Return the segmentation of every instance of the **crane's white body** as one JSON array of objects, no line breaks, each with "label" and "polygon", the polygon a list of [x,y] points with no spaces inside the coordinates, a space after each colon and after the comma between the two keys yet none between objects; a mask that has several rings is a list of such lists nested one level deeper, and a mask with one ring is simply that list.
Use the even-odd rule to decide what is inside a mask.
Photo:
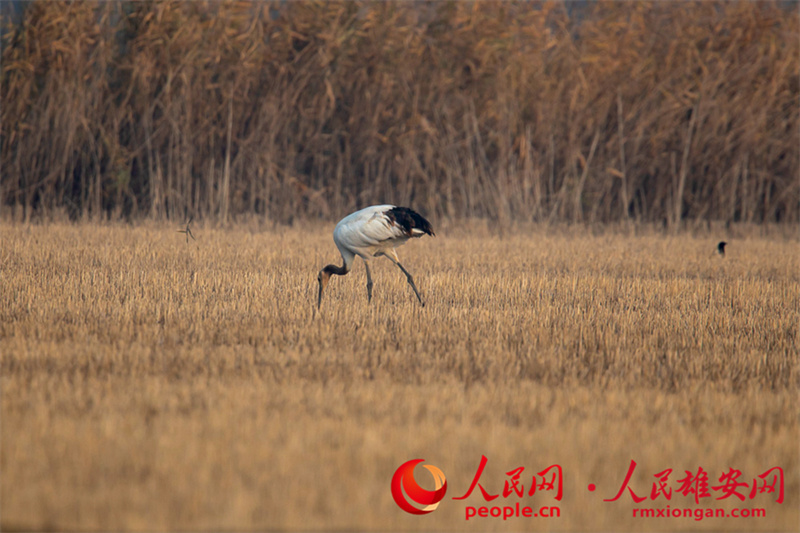
[{"label": "crane's white body", "polygon": [[[382,255],[390,255],[397,261],[397,257],[394,248],[405,243],[411,237],[385,214],[396,206],[390,205],[378,205],[368,207],[355,212],[342,219],[336,226],[333,233],[334,241],[344,260],[345,267],[349,272],[357,254],[366,261]],[[411,231],[414,236],[424,234],[421,230],[414,227]]]},{"label": "crane's white body", "polygon": [[374,257],[385,256],[402,271],[421,304],[424,303],[411,275],[399,261],[395,248],[411,238],[420,237],[425,234],[435,236],[432,225],[423,217],[409,208],[385,204],[367,207],[348,215],[338,222],[333,233],[334,241],[343,259],[343,265],[339,267],[333,264],[325,266],[318,274],[319,289],[317,302],[320,309],[324,289],[332,275],[346,275],[351,269],[356,256],[363,258],[367,277],[368,302],[371,301],[373,283],[368,262]]}]

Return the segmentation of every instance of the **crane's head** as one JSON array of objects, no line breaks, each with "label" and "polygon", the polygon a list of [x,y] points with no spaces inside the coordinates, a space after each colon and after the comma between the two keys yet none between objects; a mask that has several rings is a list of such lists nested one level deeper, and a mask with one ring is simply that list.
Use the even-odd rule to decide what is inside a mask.
[{"label": "crane's head", "polygon": [[325,267],[319,272],[318,277],[319,288],[318,297],[318,310],[321,306],[323,292],[327,285],[331,275],[331,273],[328,269],[328,267]]},{"label": "crane's head", "polygon": [[331,264],[324,267],[318,274],[319,289],[318,298],[318,310],[321,306],[323,292],[327,285],[332,274],[343,275],[347,274],[349,270],[348,266],[346,264],[340,267]]}]

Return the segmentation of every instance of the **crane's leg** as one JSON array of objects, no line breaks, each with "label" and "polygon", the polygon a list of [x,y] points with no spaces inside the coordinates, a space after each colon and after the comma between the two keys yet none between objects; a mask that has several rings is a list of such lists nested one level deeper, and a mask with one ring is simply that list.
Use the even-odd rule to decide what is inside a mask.
[{"label": "crane's leg", "polygon": [[368,295],[368,303],[372,302],[371,301],[372,295],[373,282],[368,262],[364,261],[367,277],[367,284],[366,284]]},{"label": "crane's leg", "polygon": [[424,308],[424,304],[425,305],[415,284],[412,276],[403,266],[399,261],[395,251],[393,250],[389,253],[383,254],[391,261],[400,268],[405,275],[409,284],[414,291],[420,303]]}]

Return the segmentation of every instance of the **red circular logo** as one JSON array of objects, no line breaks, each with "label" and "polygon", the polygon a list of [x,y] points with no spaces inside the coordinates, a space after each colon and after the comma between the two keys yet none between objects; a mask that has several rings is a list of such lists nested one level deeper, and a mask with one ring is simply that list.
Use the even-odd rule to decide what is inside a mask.
[{"label": "red circular logo", "polygon": [[[437,508],[440,502],[444,498],[447,488],[446,477],[440,469],[431,465],[423,465],[433,476],[435,489],[431,491],[421,488],[416,481],[414,475],[415,466],[425,459],[414,459],[403,464],[395,471],[391,483],[391,489],[394,500],[400,508],[409,513],[419,515],[430,513]],[[410,505],[409,500],[424,507],[420,508]]]}]

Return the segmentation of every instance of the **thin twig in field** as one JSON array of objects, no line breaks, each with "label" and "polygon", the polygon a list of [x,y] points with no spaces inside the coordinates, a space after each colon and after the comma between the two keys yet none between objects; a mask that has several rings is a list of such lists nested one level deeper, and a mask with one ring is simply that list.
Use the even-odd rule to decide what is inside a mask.
[{"label": "thin twig in field", "polygon": [[196,240],[190,228],[190,225],[193,220],[193,215],[186,223],[185,229],[183,230],[177,230],[177,232],[186,234],[186,241],[188,245],[189,240],[189,236],[190,238],[191,236],[192,240]]}]

